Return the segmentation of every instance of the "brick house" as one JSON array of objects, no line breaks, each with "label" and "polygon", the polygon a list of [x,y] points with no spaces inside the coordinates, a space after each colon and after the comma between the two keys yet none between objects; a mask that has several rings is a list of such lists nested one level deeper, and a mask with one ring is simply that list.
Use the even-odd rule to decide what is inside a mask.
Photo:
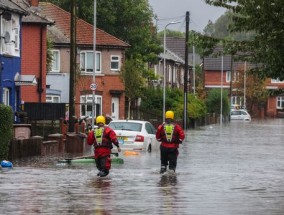
[{"label": "brick house", "polygon": [[[204,58],[204,88],[207,90],[215,88],[229,90],[229,96],[231,91],[231,106],[245,106],[245,102],[244,93],[240,95],[235,93],[233,88],[233,86],[231,90],[231,82],[237,81],[238,71],[243,70],[250,68],[255,67],[255,65],[243,62],[238,62],[234,61],[230,55],[224,55],[222,64],[222,56],[209,56]],[[268,116],[269,117],[281,117],[281,111],[284,107],[284,94],[275,94],[275,92],[280,91],[284,89],[284,83],[276,80],[266,79],[265,84],[266,88],[269,92],[269,95],[266,104],[262,105],[258,105],[251,110],[253,116],[260,117]],[[222,75],[224,76],[221,82]],[[223,75],[222,73],[222,67],[223,68]]]},{"label": "brick house", "polygon": [[[20,95],[20,89],[18,86],[29,77],[23,76],[21,74],[21,50],[22,46],[21,37],[22,28],[21,21],[23,16],[28,14],[28,12],[12,1],[8,1],[0,0],[0,31],[1,35],[0,42],[0,103],[11,106],[14,113],[19,110],[21,102]],[[17,117],[13,120],[17,121]]]},{"label": "brick house", "polygon": [[21,65],[22,75],[29,77],[35,76],[36,80],[36,85],[32,83],[21,86],[21,97],[22,103],[27,102],[32,102],[45,103],[46,99],[46,72],[47,34],[47,26],[54,23],[39,14],[36,10],[36,2],[32,0],[28,0],[29,5],[24,1],[14,0],[23,8],[29,11],[29,15],[23,17],[22,22],[22,60]]},{"label": "brick house", "polygon": [[[110,115],[114,119],[124,118],[125,112],[125,102],[124,85],[120,78],[120,69],[125,59],[125,51],[129,44],[97,28],[96,31],[96,82],[97,88],[95,92],[96,100],[96,114]],[[55,21],[55,25],[48,27],[48,36],[53,42],[53,60],[52,69],[47,72],[46,82],[47,86],[47,91],[46,102],[53,102],[69,103],[69,88],[70,66],[70,13],[65,11],[57,6],[53,4],[45,2],[39,2],[39,11],[48,18]],[[81,19],[77,19],[76,44],[77,42],[77,58],[78,70],[76,75],[75,92],[75,112],[77,117],[90,116],[92,112],[92,90],[89,88],[93,81],[93,26]]]}]

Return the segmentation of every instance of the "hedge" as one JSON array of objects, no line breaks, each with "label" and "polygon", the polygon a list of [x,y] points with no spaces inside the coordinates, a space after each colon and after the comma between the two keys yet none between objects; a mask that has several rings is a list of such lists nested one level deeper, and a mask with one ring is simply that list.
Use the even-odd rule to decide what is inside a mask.
[{"label": "hedge", "polygon": [[0,104],[0,160],[6,160],[8,159],[9,147],[10,142],[13,136],[13,112],[10,106],[5,106],[7,105]]}]

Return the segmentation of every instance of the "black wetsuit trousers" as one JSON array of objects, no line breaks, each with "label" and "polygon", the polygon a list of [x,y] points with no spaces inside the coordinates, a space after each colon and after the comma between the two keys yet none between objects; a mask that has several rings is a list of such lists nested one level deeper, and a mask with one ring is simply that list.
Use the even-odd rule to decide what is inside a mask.
[{"label": "black wetsuit trousers", "polygon": [[161,145],[160,148],[161,162],[161,166],[163,167],[167,167],[169,164],[169,169],[171,170],[175,170],[177,165],[178,149],[176,148],[168,148]]}]

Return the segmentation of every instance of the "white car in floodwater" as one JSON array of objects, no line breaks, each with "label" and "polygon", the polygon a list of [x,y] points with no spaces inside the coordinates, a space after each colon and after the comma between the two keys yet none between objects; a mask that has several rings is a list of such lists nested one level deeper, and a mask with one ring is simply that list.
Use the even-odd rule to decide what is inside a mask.
[{"label": "white car in floodwater", "polygon": [[251,117],[249,113],[248,114],[247,110],[243,109],[234,109],[232,110],[231,111],[231,120],[238,120],[247,121],[251,121]]},{"label": "white car in floodwater", "polygon": [[107,125],[114,130],[118,138],[121,149],[141,150],[150,152],[157,149],[159,145],[159,143],[156,139],[156,130],[154,126],[149,122],[148,121],[134,120],[113,120]]}]

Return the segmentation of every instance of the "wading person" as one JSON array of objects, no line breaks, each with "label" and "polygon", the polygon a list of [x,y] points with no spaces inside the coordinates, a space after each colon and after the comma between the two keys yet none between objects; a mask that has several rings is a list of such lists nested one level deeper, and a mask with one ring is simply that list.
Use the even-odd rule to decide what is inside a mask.
[{"label": "wading person", "polygon": [[88,134],[87,141],[88,145],[93,145],[94,143],[94,155],[96,163],[97,168],[99,171],[98,176],[103,177],[107,176],[111,167],[111,159],[110,157],[111,153],[111,149],[113,148],[112,144],[114,144],[117,148],[119,153],[121,151],[115,132],[110,128],[106,126],[105,125],[105,117],[103,116],[97,116],[96,121],[96,123],[98,127],[93,130]]},{"label": "wading person", "polygon": [[160,125],[157,130],[156,135],[156,139],[160,142],[161,142],[160,148],[161,164],[161,168],[160,172],[161,174],[167,171],[167,166],[169,166],[169,170],[174,173],[176,169],[177,163],[177,159],[179,152],[178,153],[179,144],[181,144],[185,137],[183,129],[177,124],[173,122],[174,120],[174,112],[172,111],[167,111],[165,114],[165,120],[166,122]]}]

